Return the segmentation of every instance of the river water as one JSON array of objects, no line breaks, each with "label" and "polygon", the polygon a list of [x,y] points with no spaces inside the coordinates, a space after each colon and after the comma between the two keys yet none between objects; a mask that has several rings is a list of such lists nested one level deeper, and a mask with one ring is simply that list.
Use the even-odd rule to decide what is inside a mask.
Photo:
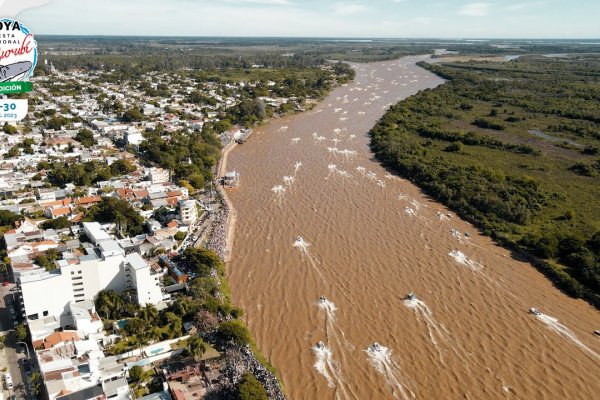
[{"label": "river water", "polygon": [[[229,167],[241,173],[241,187],[229,192],[238,215],[233,255],[228,268],[235,302],[245,310],[245,318],[263,353],[279,370],[289,399],[597,399],[600,392],[600,338],[591,333],[600,327],[600,314],[585,302],[566,297],[530,265],[512,258],[509,252],[497,246],[405,180],[390,175],[374,159],[369,150],[367,132],[383,114],[387,105],[444,82],[414,64],[421,58],[411,57],[396,61],[358,65],[356,81],[335,90],[313,111],[269,122],[229,155]],[[530,307],[539,308],[541,315],[528,313]],[[416,294],[413,300],[404,299],[410,291]]]}]

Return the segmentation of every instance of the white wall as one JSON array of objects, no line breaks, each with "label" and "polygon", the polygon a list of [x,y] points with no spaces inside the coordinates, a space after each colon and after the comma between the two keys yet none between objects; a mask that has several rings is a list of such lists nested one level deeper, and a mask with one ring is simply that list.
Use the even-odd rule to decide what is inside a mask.
[{"label": "white wall", "polygon": [[137,291],[138,302],[142,307],[147,304],[151,304],[155,305],[159,303],[163,300],[163,296],[162,291],[159,285],[160,277],[158,274],[152,275],[150,267],[136,269],[130,268],[131,272],[132,282]]},{"label": "white wall", "polygon": [[[74,301],[73,292],[70,277],[63,274],[51,274],[44,271],[38,274],[21,277],[21,287],[23,300],[27,316],[38,313],[38,319],[44,318],[44,312],[46,311],[48,315],[57,317],[63,326],[69,323],[69,319],[66,314],[68,302]],[[31,279],[34,277],[38,279]]]}]

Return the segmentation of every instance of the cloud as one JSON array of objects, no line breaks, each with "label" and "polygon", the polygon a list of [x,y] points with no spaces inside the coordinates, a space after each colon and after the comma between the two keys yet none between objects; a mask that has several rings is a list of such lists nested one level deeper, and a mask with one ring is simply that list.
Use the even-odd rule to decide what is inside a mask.
[{"label": "cloud", "polygon": [[468,16],[479,17],[488,15],[490,8],[490,3],[470,3],[465,5],[458,10],[458,14]]},{"label": "cloud", "polygon": [[334,4],[332,8],[335,13],[339,15],[350,15],[360,13],[365,11],[368,9],[365,5],[358,3],[351,3],[339,2]]}]

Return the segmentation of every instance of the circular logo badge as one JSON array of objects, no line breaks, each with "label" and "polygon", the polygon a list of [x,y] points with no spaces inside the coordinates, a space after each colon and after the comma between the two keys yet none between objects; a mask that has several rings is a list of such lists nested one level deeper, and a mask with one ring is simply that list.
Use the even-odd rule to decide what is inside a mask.
[{"label": "circular logo badge", "polygon": [[38,59],[37,44],[31,31],[24,25],[18,21],[10,18],[4,18],[0,20],[0,82],[10,82],[27,81],[32,75]]}]

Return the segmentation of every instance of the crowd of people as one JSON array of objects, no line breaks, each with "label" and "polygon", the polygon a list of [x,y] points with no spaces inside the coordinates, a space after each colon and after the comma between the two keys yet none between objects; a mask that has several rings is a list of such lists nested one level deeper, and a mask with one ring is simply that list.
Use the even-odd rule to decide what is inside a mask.
[{"label": "crowd of people", "polygon": [[224,202],[220,211],[213,221],[213,229],[210,238],[205,246],[206,248],[214,251],[221,259],[225,259],[227,248],[228,220],[229,212],[229,206]]},{"label": "crowd of people", "polygon": [[263,386],[269,399],[274,400],[286,400],[275,375],[266,369],[256,358],[250,348],[247,346],[240,349],[232,349],[227,352],[226,359],[226,364],[222,370],[223,375],[228,379],[230,385],[233,387],[238,383],[246,372],[251,372]]}]

